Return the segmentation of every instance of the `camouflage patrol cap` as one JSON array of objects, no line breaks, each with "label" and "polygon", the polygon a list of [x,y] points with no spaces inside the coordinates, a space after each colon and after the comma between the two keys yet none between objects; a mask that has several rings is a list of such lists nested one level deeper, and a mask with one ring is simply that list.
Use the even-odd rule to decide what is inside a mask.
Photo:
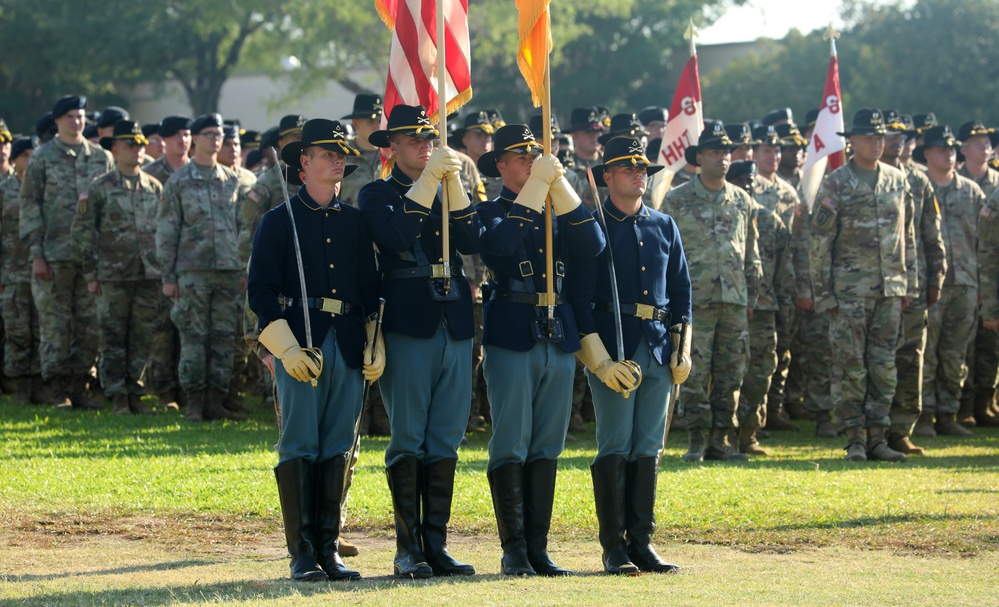
[{"label": "camouflage patrol cap", "polygon": [[360,93],[355,96],[351,113],[341,117],[341,120],[358,119],[363,119],[378,120],[383,116],[384,110],[383,101],[381,96],[376,94]]},{"label": "camouflage patrol cap", "polygon": [[646,126],[651,122],[656,121],[668,122],[668,111],[664,108],[656,106],[647,106],[640,111],[637,116],[643,125]]},{"label": "camouflage patrol cap", "polygon": [[38,141],[36,137],[22,137],[13,141],[9,159],[11,162],[17,159],[20,155],[29,150],[37,149]]},{"label": "camouflage patrol cap", "polygon": [[278,125],[279,133],[279,138],[290,134],[301,133],[303,127],[307,120],[304,116],[298,115],[287,115],[282,117]]},{"label": "camouflage patrol cap", "polygon": [[611,118],[609,132],[598,137],[598,140],[601,145],[606,145],[613,137],[635,137],[648,136],[648,132],[634,113],[624,113],[615,115]]},{"label": "camouflage patrol cap", "polygon": [[577,107],[572,110],[571,114],[569,132],[588,131],[603,131],[599,110],[595,107]]},{"label": "camouflage patrol cap", "polygon": [[724,124],[720,121],[713,121],[705,120],[705,127],[699,136],[697,145],[688,146],[684,151],[684,155],[687,162],[693,166],[700,166],[696,159],[696,155],[703,150],[708,149],[734,150],[740,146],[734,143],[728,136],[725,130]]},{"label": "camouflage patrol cap", "polygon": [[87,96],[66,95],[60,98],[54,105],[51,114],[54,121],[72,110],[81,109],[85,109],[87,104]]},{"label": "camouflage patrol cap", "polygon": [[502,127],[495,133],[493,149],[479,157],[476,164],[481,174],[490,177],[501,177],[496,165],[504,154],[511,153],[538,156],[542,153],[543,147],[535,138],[533,132],[524,124],[510,124]]},{"label": "camouflage patrol cap", "polygon": [[114,124],[112,137],[102,137],[99,144],[106,150],[111,150],[114,141],[129,141],[144,146],[149,144],[147,138],[143,135],[142,128],[137,122],[126,120],[120,120]]},{"label": "camouflage patrol cap", "polygon": [[781,144],[780,137],[775,126],[771,125],[761,125],[752,130],[752,139],[756,141],[755,145],[766,145],[779,147]]},{"label": "camouflage patrol cap", "polygon": [[592,167],[593,177],[597,186],[606,187],[606,183],[604,179],[604,173],[609,167],[616,166],[633,167],[644,166],[647,175],[651,176],[665,168],[664,166],[653,164],[645,154],[645,149],[639,137],[615,137],[610,140],[605,147],[602,164]]},{"label": "camouflage patrol cap", "polygon": [[748,123],[737,123],[735,124],[726,124],[724,128],[727,134],[734,144],[741,146],[755,146],[761,142],[754,138]]},{"label": "camouflage patrol cap", "polygon": [[853,122],[849,130],[842,132],[837,132],[838,135],[845,137],[856,135],[885,135],[886,133],[884,114],[878,108],[862,108],[855,113],[853,117]]},{"label": "camouflage patrol cap", "polygon": [[192,123],[190,127],[191,133],[193,135],[197,135],[206,128],[221,128],[225,125],[220,114],[216,113],[209,113],[198,117]]},{"label": "camouflage patrol cap", "polygon": [[109,106],[101,112],[96,124],[100,128],[112,127],[120,120],[128,120],[130,117],[129,113],[123,108],[116,106]]},{"label": "camouflage patrol cap", "polygon": [[375,131],[369,135],[368,139],[370,144],[380,148],[390,148],[390,139],[392,134],[401,134],[423,139],[439,139],[439,133],[427,116],[425,107],[400,104],[391,109],[387,123],[387,129]]},{"label": "camouflage patrol cap", "polygon": [[181,130],[190,130],[193,122],[191,118],[184,116],[168,116],[161,121],[158,133],[160,137],[171,137]]},{"label": "camouflage patrol cap", "polygon": [[[281,150],[281,159],[290,167],[301,170],[301,157],[308,148],[317,147],[338,153],[345,157],[360,156],[359,152],[347,143],[346,137],[347,133],[342,124],[338,121],[323,119],[313,119],[304,123],[302,131],[302,139],[288,144]],[[357,169],[357,165],[347,164],[344,169],[343,177],[347,177]]]},{"label": "camouflage patrol cap", "polygon": [[800,129],[792,122],[776,125],[774,127],[780,139],[780,143],[781,147],[790,147],[807,148],[808,142],[801,134]]}]

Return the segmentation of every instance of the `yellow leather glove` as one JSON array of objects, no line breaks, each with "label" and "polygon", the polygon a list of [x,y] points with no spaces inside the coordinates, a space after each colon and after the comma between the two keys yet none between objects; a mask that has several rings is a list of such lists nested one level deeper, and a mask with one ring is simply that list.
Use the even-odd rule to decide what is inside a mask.
[{"label": "yellow leather glove", "polygon": [[367,335],[367,344],[364,351],[364,363],[362,372],[366,381],[371,382],[377,381],[382,375],[384,371],[386,359],[384,338],[381,331],[378,332],[377,340],[374,339],[375,328],[377,324],[377,320],[372,320],[366,323],[365,327]]},{"label": "yellow leather glove", "polygon": [[318,377],[321,369],[302,349],[285,319],[279,319],[270,323],[259,335],[258,342],[281,361],[287,373],[295,379],[302,382],[308,382]]},{"label": "yellow leather glove", "polygon": [[576,353],[577,358],[608,387],[618,392],[630,391],[635,388],[636,378],[624,363],[613,362],[598,333],[591,333],[581,338],[581,350]]},{"label": "yellow leather glove", "polygon": [[444,183],[448,200],[449,211],[459,211],[468,208],[471,204],[467,194],[462,185],[459,172],[454,172],[445,174]]},{"label": "yellow leather glove", "polygon": [[581,204],[581,200],[577,193],[572,189],[567,180],[563,175],[551,185],[549,193],[556,216],[561,216],[574,210]]},{"label": "yellow leather glove", "polygon": [[530,176],[514,202],[541,214],[552,183],[558,180],[564,172],[558,160],[552,154],[536,158],[532,164]]},{"label": "yellow leather glove", "polygon": [[427,209],[431,209],[439,186],[447,173],[460,171],[461,165],[460,160],[455,152],[449,148],[443,147],[437,147],[433,151],[421,175],[407,193],[406,197]]},{"label": "yellow leather glove", "polygon": [[[691,367],[690,345],[692,341],[692,326],[685,323],[678,323],[670,327],[669,334],[672,348],[672,352],[670,360],[670,365],[673,378],[673,383],[678,384],[684,383],[689,375]],[[684,341],[681,351],[679,341],[680,341],[681,331],[685,331],[684,337]]]}]

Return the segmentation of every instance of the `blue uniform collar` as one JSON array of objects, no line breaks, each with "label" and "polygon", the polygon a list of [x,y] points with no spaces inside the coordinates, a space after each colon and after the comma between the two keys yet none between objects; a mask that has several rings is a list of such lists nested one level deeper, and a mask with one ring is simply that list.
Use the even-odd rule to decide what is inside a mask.
[{"label": "blue uniform collar", "polygon": [[[319,211],[324,210],[309,194],[305,185],[302,185],[298,191],[297,196],[306,208],[313,211]],[[325,210],[340,210],[340,204],[335,195],[333,200]]]},{"label": "blue uniform collar", "polygon": [[[622,222],[633,216],[627,215],[615,207],[608,196],[604,201],[603,206],[605,214],[619,222]],[[648,207],[643,204],[636,216],[649,217],[650,213]]]},{"label": "blue uniform collar", "polygon": [[500,194],[496,200],[502,205],[506,207],[510,207],[515,201],[518,195],[504,185],[501,190]]},{"label": "blue uniform collar", "polygon": [[411,187],[415,182],[408,176],[396,165],[393,168],[390,175],[390,179],[395,182],[404,187]]}]

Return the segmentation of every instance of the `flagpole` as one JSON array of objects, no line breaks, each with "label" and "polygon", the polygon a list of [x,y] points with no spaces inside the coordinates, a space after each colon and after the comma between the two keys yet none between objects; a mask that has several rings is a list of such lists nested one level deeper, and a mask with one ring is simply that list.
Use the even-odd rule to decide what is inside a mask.
[{"label": "flagpole", "polygon": [[[554,334],[554,310],[555,306],[553,236],[553,210],[550,196],[546,197],[545,213],[546,291],[549,335]],[[544,84],[544,102],[542,110],[543,146],[545,155],[552,153],[552,149],[550,81],[550,51],[546,51],[545,55]],[[548,20],[547,31],[551,32],[550,11],[545,11]]]},{"label": "flagpole", "polygon": [[[437,83],[440,144],[443,148],[448,146],[447,129],[447,98],[446,93],[447,73],[446,66],[445,17],[444,4],[449,0],[436,0],[437,14]],[[445,293],[450,289],[450,268],[449,203],[447,195],[447,187],[441,187],[442,225],[441,230],[443,277],[445,281]]]}]

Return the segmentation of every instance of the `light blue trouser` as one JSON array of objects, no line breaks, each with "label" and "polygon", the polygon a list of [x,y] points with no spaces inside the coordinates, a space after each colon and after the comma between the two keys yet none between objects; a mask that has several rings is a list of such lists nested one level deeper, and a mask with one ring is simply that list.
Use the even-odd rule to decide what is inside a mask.
[{"label": "light blue trouser", "polygon": [[385,332],[386,358],[386,369],[378,384],[390,422],[391,435],[385,456],[386,466],[390,467],[404,457],[415,457],[427,465],[446,459],[455,459],[466,428],[470,409],[472,339],[455,340],[443,321],[434,336],[428,339],[415,338],[392,332]]},{"label": "light blue trouser", "polygon": [[536,343],[528,352],[517,352],[494,346],[484,346],[485,352],[483,366],[487,386],[493,430],[493,436],[489,444],[489,472],[508,463],[526,463],[541,459],[557,459],[563,450],[571,412],[575,357],[553,344]]},{"label": "light blue trouser", "polygon": [[640,365],[643,375],[643,380],[637,391],[631,393],[628,398],[609,388],[594,374],[586,372],[593,399],[596,422],[596,434],[598,450],[595,460],[610,455],[619,455],[630,461],[648,457],[657,457],[663,448],[669,394],[673,384],[671,371],[668,365],[661,365],[654,359],[648,345],[641,343],[634,356],[634,361]]},{"label": "light blue trouser", "polygon": [[354,427],[362,406],[363,378],[360,368],[352,369],[348,367],[337,345],[334,331],[331,327],[322,344],[324,366],[315,388],[310,383],[297,381],[286,372],[280,360],[275,359],[275,373],[282,418],[282,433],[278,444],[279,464],[297,458],[303,458],[316,464],[347,453],[354,441]]}]

